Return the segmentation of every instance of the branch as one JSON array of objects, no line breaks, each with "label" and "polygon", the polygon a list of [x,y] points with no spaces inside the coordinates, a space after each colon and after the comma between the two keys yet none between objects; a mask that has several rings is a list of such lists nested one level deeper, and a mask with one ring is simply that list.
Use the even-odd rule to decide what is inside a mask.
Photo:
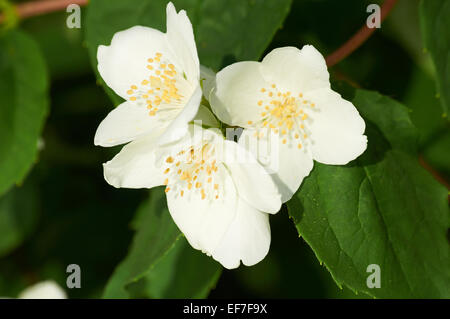
[{"label": "branch", "polygon": [[[368,28],[366,23],[364,26],[346,42],[340,47],[335,51],[325,58],[328,66],[329,67],[335,65],[348,56],[359,47],[372,35],[376,28]],[[398,0],[386,0],[383,4],[381,8],[381,21],[383,21],[388,15]]]},{"label": "branch", "polygon": [[[23,19],[24,18],[40,15],[48,13],[65,9],[71,4],[76,4],[82,6],[88,5],[88,0],[41,0],[39,1],[27,2],[22,4],[18,4],[15,8],[18,17]],[[0,23],[4,22],[4,16],[3,13],[0,17]]]},{"label": "branch", "polygon": [[443,177],[435,170],[425,161],[422,155],[420,155],[419,158],[419,162],[423,168],[424,168],[430,173],[431,173],[436,180],[443,185],[449,190],[450,190],[450,185],[444,177]]}]

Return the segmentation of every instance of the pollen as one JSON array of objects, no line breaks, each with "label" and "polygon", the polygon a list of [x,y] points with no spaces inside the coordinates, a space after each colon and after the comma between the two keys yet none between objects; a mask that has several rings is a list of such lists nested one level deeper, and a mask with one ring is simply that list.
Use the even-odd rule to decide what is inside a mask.
[{"label": "pollen", "polygon": [[[264,94],[264,98],[256,101],[259,106],[264,105],[264,111],[259,113],[261,117],[261,119],[255,123],[257,127],[268,127],[273,130],[276,134],[280,133],[283,136],[289,136],[302,141],[308,138],[308,135],[305,126],[310,113],[305,111],[309,107],[314,108],[315,104],[309,100],[305,100],[301,92],[284,91],[277,87],[276,84],[272,84],[268,87],[264,87],[258,90]],[[287,144],[287,139],[285,138],[280,141],[284,144]],[[257,133],[254,133],[255,137],[259,137]]]},{"label": "pollen", "polygon": [[170,187],[175,193],[186,196],[197,196],[202,199],[214,200],[221,190],[218,178],[222,175],[217,175],[218,167],[215,157],[216,152],[214,146],[202,141],[202,145],[191,146],[181,150],[164,158],[165,166],[162,170],[167,177],[167,184],[170,179]]},{"label": "pollen", "polygon": [[[141,98],[146,105],[149,110],[155,105],[172,105],[182,101],[182,96],[178,91],[179,81],[185,81],[185,79],[180,79],[175,75],[177,74],[175,66],[166,59],[164,58],[162,53],[155,53],[155,55],[147,59],[148,65],[144,66],[150,71],[149,77],[144,79],[140,82],[140,88],[136,85],[131,85],[130,89],[127,92],[128,95],[134,95],[129,98],[130,101],[136,101],[140,102]],[[156,108],[147,114],[150,116],[156,116],[158,109]]]}]

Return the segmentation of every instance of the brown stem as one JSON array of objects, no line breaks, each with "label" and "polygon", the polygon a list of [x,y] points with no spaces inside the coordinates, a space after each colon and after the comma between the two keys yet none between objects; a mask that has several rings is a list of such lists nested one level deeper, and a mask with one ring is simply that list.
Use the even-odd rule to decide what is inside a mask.
[{"label": "brown stem", "polygon": [[[88,5],[88,0],[41,0],[39,1],[27,2],[22,4],[18,4],[15,8],[19,18],[25,18],[39,15],[61,10],[66,8],[71,4],[76,4],[82,6]],[[4,16],[0,14],[0,23],[4,22]]]},{"label": "brown stem", "polygon": [[450,185],[444,177],[443,177],[433,168],[424,160],[423,156],[419,156],[419,162],[423,168],[424,167],[429,173],[431,173],[435,179],[443,185],[449,190],[450,190]]},{"label": "brown stem", "polygon": [[[348,56],[359,47],[372,35],[376,28],[369,28],[366,23],[362,28],[340,47],[336,50],[326,57],[326,61],[329,68],[330,67],[336,64]],[[385,19],[394,6],[398,0],[386,0],[383,4],[381,8],[381,22]]]}]

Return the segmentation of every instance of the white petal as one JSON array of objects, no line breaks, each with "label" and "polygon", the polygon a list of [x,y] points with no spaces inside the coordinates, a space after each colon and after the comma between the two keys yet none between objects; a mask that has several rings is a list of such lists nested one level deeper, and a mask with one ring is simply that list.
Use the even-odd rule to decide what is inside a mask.
[{"label": "white petal", "polygon": [[202,65],[200,65],[200,79],[202,84],[203,92],[204,97],[209,101],[210,97],[210,94],[215,85],[215,81],[216,75],[214,71],[209,68]]},{"label": "white petal", "polygon": [[223,179],[223,189],[222,196],[218,199],[201,199],[198,193],[195,193],[194,189],[185,192],[183,196],[174,191],[168,191],[167,196],[168,208],[173,219],[190,244],[195,248],[201,250],[210,255],[214,248],[218,246],[222,238],[233,220],[236,213],[238,197],[231,177],[228,173]]},{"label": "white petal", "polygon": [[194,121],[196,124],[201,125],[207,127],[212,127],[217,128],[219,127],[219,123],[211,111],[205,106],[204,105],[200,105],[199,109],[195,118]]},{"label": "white petal", "polygon": [[242,260],[243,264],[247,266],[252,266],[263,260],[269,251],[271,239],[269,219],[268,214],[259,211],[246,203],[243,199],[239,199],[237,212],[231,225],[217,247],[212,253],[212,257],[219,262],[225,267],[229,269],[237,268]]},{"label": "white petal", "polygon": [[334,92],[330,89],[324,89],[312,92],[308,96],[317,106],[317,111],[309,113],[312,122],[308,127],[311,132],[313,158],[319,162],[326,164],[330,164],[343,165],[355,159],[364,152],[367,147],[367,138],[364,134],[365,128],[365,123],[352,103],[343,99],[338,93]]},{"label": "white petal", "polygon": [[103,79],[109,87],[113,89],[118,95],[125,99],[128,97],[127,92],[132,85],[139,85],[141,81],[149,77],[150,72],[146,67],[148,63],[147,59],[153,56],[157,53],[161,53],[175,64],[176,59],[167,43],[166,35],[158,30],[141,26],[137,26],[115,33],[109,46],[100,45],[97,52],[98,70]]},{"label": "white petal", "polygon": [[192,25],[184,10],[182,10],[177,14],[176,10],[172,2],[169,2],[166,9],[167,15],[167,40],[183,69],[188,80],[192,83],[199,81],[200,71],[200,66],[195,42]]},{"label": "white petal", "polygon": [[210,96],[210,102],[213,111],[220,120],[230,125],[234,125],[244,127],[249,127],[249,121],[254,122],[261,120],[260,110],[261,106],[258,105],[258,101],[264,97],[261,89],[268,86],[262,75],[260,70],[261,64],[258,62],[239,62],[231,65],[218,72],[216,76],[216,85]]},{"label": "white petal", "polygon": [[178,115],[170,124],[165,131],[161,136],[159,140],[159,144],[161,145],[173,142],[183,137],[187,133],[188,129],[188,123],[193,120],[197,113],[200,103],[202,96],[202,91],[199,84],[196,89],[187,103],[182,110]]},{"label": "white petal", "polygon": [[67,299],[67,296],[65,292],[56,282],[52,281],[44,281],[27,288],[22,292],[20,294],[18,298],[21,299]]},{"label": "white petal", "polygon": [[262,61],[263,66],[262,71],[266,80],[271,82],[284,89],[294,92],[305,92],[321,88],[330,88],[329,75],[325,61],[322,55],[312,45],[306,45],[300,50],[294,47],[283,47],[272,50]]},{"label": "white petal", "polygon": [[253,154],[237,143],[228,140],[225,141],[226,165],[230,172],[240,196],[251,205],[261,211],[269,213],[277,213],[281,207],[281,196],[273,180],[263,167],[257,161]]},{"label": "white petal", "polygon": [[157,132],[160,134],[163,129],[169,125],[169,123],[158,111],[155,116],[149,116],[149,110],[144,106],[128,102],[124,102],[111,111],[107,116],[100,124],[95,134],[94,143],[96,145],[108,147],[123,144],[131,141],[150,132]]},{"label": "white petal", "polygon": [[158,157],[156,153],[156,139],[157,135],[150,135],[130,143],[123,147],[121,151],[111,160],[104,164],[104,176],[106,181],[111,185],[117,188],[151,188],[157,186],[163,185],[165,179],[162,168],[158,167],[157,162]]},{"label": "white petal", "polygon": [[283,203],[289,200],[298,189],[306,176],[308,176],[313,167],[313,161],[311,156],[306,147],[298,148],[298,140],[291,138],[286,138],[286,144],[283,144],[284,137],[279,137],[275,134],[268,135],[266,130],[259,130],[264,134],[258,138],[254,136],[255,130],[245,129],[239,140],[239,144],[248,149],[256,156],[260,162],[270,173],[281,194],[281,199]]}]

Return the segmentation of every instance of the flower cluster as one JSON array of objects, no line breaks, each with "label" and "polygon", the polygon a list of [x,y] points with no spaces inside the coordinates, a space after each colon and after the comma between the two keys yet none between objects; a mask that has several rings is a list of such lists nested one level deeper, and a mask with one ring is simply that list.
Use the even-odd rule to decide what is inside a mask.
[{"label": "flower cluster", "polygon": [[[165,185],[168,207],[172,218],[193,247],[211,256],[227,268],[237,268],[241,262],[249,267],[262,260],[269,251],[270,239],[269,214],[277,213],[283,203],[289,200],[312,169],[314,160],[327,164],[345,164],[362,154],[366,148],[365,124],[354,106],[330,88],[329,76],[323,56],[312,45],[301,48],[286,47],[273,50],[260,62],[245,61],[232,64],[216,74],[199,63],[192,26],[184,10],[177,12],[170,2],[167,6],[167,32],[163,33],[152,28],[137,26],[115,34],[109,46],[99,46],[97,55],[99,71],[106,84],[126,101],[109,113],[99,126],[95,136],[95,144],[108,147],[127,143],[112,160],[104,164],[104,175],[107,182],[115,187],[134,188],[149,188]],[[226,125],[244,128],[237,142],[225,138],[221,129]],[[267,164],[267,154],[272,159]]]}]

